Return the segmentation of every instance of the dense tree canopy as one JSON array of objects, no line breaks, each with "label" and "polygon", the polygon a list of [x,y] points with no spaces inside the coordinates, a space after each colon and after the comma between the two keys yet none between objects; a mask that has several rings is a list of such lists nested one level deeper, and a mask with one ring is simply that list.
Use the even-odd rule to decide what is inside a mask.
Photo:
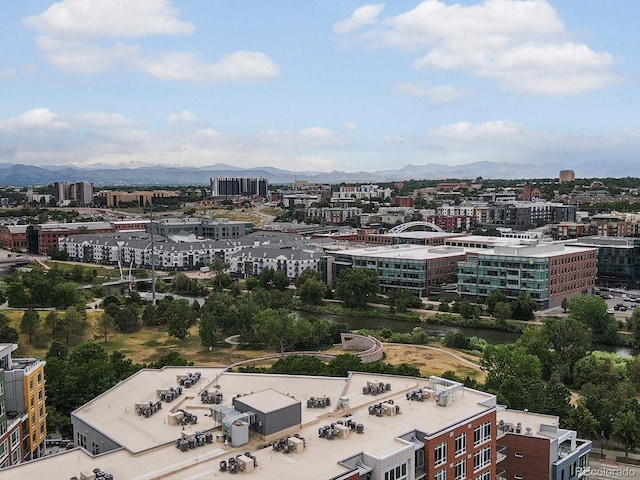
[{"label": "dense tree canopy", "polygon": [[375,299],[380,290],[379,278],[375,270],[364,268],[348,268],[341,272],[338,280],[336,292],[339,299],[344,301],[346,307],[351,308],[360,308],[365,307],[367,303]]}]

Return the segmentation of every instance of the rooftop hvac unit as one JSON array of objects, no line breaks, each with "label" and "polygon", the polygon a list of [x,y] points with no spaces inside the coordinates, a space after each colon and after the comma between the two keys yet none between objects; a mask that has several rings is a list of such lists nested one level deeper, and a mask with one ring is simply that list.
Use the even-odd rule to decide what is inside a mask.
[{"label": "rooftop hvac unit", "polygon": [[240,455],[236,457],[236,459],[238,464],[239,470],[248,473],[253,471],[255,467],[255,463],[253,458],[248,457],[245,455]]},{"label": "rooftop hvac unit", "polygon": [[303,439],[298,437],[290,437],[289,436],[288,441],[290,447],[290,451],[293,452],[298,453],[302,453],[305,447],[305,443]]},{"label": "rooftop hvac unit", "polygon": [[440,392],[437,396],[436,403],[439,406],[447,406],[448,402],[448,395],[446,391],[442,391],[444,392]]}]

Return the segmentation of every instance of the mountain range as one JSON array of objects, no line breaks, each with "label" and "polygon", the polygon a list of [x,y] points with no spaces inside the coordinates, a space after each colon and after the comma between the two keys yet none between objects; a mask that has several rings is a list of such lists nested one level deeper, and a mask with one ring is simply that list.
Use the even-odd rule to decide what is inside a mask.
[{"label": "mountain range", "polygon": [[363,171],[355,172],[333,171],[329,172],[307,171],[291,171],[271,167],[243,168],[223,164],[201,167],[138,164],[116,165],[81,165],[35,166],[16,164],[0,163],[0,186],[15,186],[44,185],[56,182],[90,181],[97,185],[123,186],[148,185],[208,185],[210,177],[266,177],[271,184],[290,184],[297,180],[306,180],[312,183],[359,183],[400,181],[407,180],[474,179],[480,176],[486,179],[512,179],[557,178],[561,169],[573,169],[579,178],[640,177],[640,164],[636,162],[617,162],[613,163],[584,161],[577,165],[561,165],[557,162],[529,164],[518,164],[502,162],[478,162],[454,166],[438,164],[408,165],[401,168],[369,172]]}]

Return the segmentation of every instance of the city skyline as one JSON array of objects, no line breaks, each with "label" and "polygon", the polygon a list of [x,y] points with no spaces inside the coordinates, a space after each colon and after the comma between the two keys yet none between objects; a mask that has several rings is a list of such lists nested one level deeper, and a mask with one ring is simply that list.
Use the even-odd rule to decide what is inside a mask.
[{"label": "city skyline", "polygon": [[0,58],[0,82],[7,93],[0,109],[0,163],[36,164],[210,166],[221,163],[244,169],[269,166],[296,171],[373,171],[427,164],[462,165],[476,162],[553,163],[575,169],[578,176],[583,176],[576,164],[634,162],[639,149],[637,58],[633,23],[640,9],[637,3],[563,2],[488,0],[483,2],[405,1],[382,3],[309,1],[301,8],[289,2],[177,2],[150,0],[144,2],[67,0],[57,2],[36,0],[9,4],[4,9],[2,35],[6,48]]}]

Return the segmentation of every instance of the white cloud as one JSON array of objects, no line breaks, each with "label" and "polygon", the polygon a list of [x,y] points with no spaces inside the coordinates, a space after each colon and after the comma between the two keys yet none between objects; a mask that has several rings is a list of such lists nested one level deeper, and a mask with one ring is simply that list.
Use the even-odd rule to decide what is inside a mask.
[{"label": "white cloud", "polygon": [[238,51],[225,55],[216,63],[201,58],[195,51],[173,51],[157,53],[143,49],[140,45],[126,42],[132,38],[139,38],[155,35],[189,35],[195,32],[195,25],[177,19],[178,11],[168,0],[61,0],[39,15],[25,18],[24,25],[38,31],[37,46],[49,63],[65,71],[73,73],[93,74],[123,67],[137,69],[155,78],[163,80],[185,81],[201,83],[236,82],[256,82],[270,79],[279,75],[279,66],[264,53],[248,51]]},{"label": "white cloud", "polygon": [[0,119],[0,132],[14,133],[28,135],[35,134],[44,134],[48,132],[63,130],[68,128],[68,124],[61,120],[58,115],[46,108],[39,108],[27,111],[17,116],[5,119]]},{"label": "white cloud", "polygon": [[183,110],[176,113],[171,113],[167,115],[166,119],[166,123],[170,125],[176,126],[191,125],[196,125],[201,122],[199,117],[187,110]]},{"label": "white cloud", "polygon": [[439,0],[425,0],[412,10],[384,19],[380,23],[353,37],[354,41],[370,48],[394,48],[418,52],[419,57],[412,63],[416,69],[465,70],[474,76],[496,79],[506,89],[522,93],[538,95],[577,95],[600,89],[619,80],[612,71],[615,64],[614,56],[607,52],[596,52],[586,44],[574,41],[554,8],[544,0],[517,1],[513,0],[487,0],[475,5],[465,6],[458,4],[448,5]]},{"label": "white cloud", "polygon": [[356,123],[350,122],[344,122],[346,123],[342,124],[341,129],[348,132],[354,132],[358,130],[358,126]]},{"label": "white cloud", "polygon": [[394,91],[397,93],[428,101],[429,103],[438,104],[451,103],[457,101],[464,95],[464,91],[452,85],[430,86],[425,86],[412,83],[400,83],[394,86]]},{"label": "white cloud", "polygon": [[63,0],[52,5],[41,14],[24,19],[24,25],[46,35],[62,39],[83,40],[102,38],[122,38],[143,37],[151,35],[185,35],[192,34],[196,28],[191,22],[185,22],[177,19],[178,10],[167,0],[145,0],[141,1],[121,0]]},{"label": "white cloud", "polygon": [[348,138],[336,135],[333,131],[323,127],[311,127],[296,132],[288,131],[266,130],[257,134],[257,141],[262,144],[285,149],[326,148],[331,149],[346,146],[353,142]]},{"label": "white cloud", "polygon": [[333,25],[333,31],[340,34],[347,34],[367,26],[378,24],[378,17],[384,7],[384,4],[378,4],[374,5],[370,4],[357,8],[348,19],[338,22]]},{"label": "white cloud", "polygon": [[11,68],[6,68],[4,69],[0,69],[0,79],[6,79],[14,77],[15,73],[16,73],[15,69]]},{"label": "white cloud", "polygon": [[269,79],[279,75],[279,67],[267,56],[259,52],[253,52],[239,51],[224,57],[217,63],[206,62],[199,60],[193,52],[175,52],[151,58],[139,57],[131,60],[133,64],[153,77],[165,80],[180,80],[205,83],[230,82],[251,82]]}]

